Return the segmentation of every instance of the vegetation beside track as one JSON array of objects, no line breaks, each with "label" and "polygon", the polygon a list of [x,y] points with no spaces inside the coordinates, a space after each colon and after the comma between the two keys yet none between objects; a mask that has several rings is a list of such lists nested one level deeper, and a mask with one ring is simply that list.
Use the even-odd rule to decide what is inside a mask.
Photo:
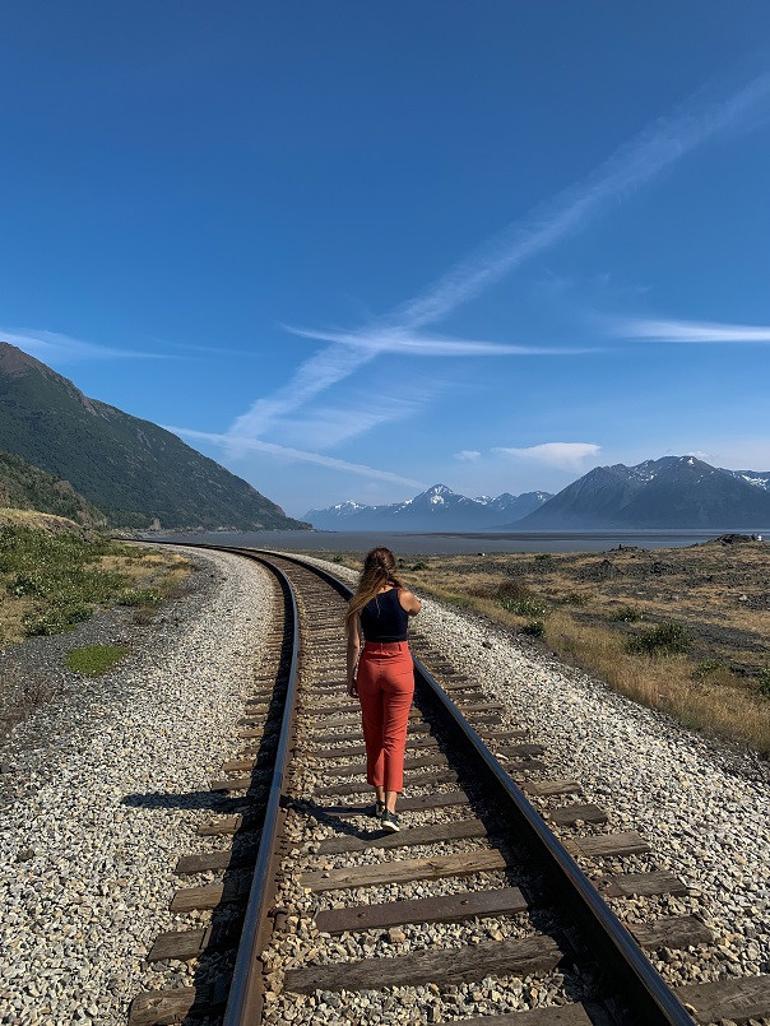
[{"label": "vegetation beside track", "polygon": [[66,662],[70,669],[85,676],[94,677],[99,676],[107,671],[124,657],[127,652],[127,647],[119,645],[90,645],[72,649],[67,653]]},{"label": "vegetation beside track", "polygon": [[[125,607],[123,623],[142,625],[151,621],[162,601],[179,593],[193,566],[176,552],[122,543],[89,532],[67,518],[25,510],[1,510],[0,519],[0,736],[51,699],[60,688],[62,667],[86,677],[99,676],[117,663],[128,651],[117,636],[125,633],[112,621],[85,625],[95,613],[117,607]],[[49,637],[73,631],[82,624],[87,629],[69,639]],[[32,650],[20,643],[36,635],[42,639]]]},{"label": "vegetation beside track", "polygon": [[41,514],[32,514],[20,519],[6,520],[0,526],[0,645],[5,646],[31,636],[61,633],[90,618],[95,611],[117,605],[135,606],[148,611],[176,591],[189,572],[189,563],[178,554],[119,543],[100,536],[88,537],[74,522],[57,523],[57,531],[48,530],[40,520]]},{"label": "vegetation beside track", "polygon": [[[596,675],[618,691],[646,705],[667,712],[689,727],[699,728],[770,754],[770,658],[767,645],[770,617],[770,544],[733,539],[684,548],[645,550],[626,547],[602,553],[520,553],[467,556],[418,555],[400,561],[406,579],[421,592],[483,615],[532,639],[564,661]],[[358,570],[360,553],[329,553],[328,558]]]}]

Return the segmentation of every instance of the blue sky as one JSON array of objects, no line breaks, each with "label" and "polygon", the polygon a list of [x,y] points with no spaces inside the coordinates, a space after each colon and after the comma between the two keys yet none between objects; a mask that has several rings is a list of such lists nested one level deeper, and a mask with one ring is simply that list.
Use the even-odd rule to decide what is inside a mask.
[{"label": "blue sky", "polygon": [[770,260],[770,50],[756,49],[770,29],[770,8],[765,2],[648,4],[464,2],[427,0],[417,4],[78,3],[6,5],[0,51],[3,157],[0,167],[0,334],[74,379],[85,392],[173,429],[296,514],[349,497],[371,502],[398,500],[438,480],[468,494],[559,488],[594,465],[691,451],[730,468],[770,469]]}]

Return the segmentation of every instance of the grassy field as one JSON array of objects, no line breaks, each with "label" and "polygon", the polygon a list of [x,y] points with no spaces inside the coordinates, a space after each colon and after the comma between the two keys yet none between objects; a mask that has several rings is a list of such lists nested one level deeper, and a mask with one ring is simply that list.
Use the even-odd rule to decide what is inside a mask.
[{"label": "grassy field", "polygon": [[137,607],[136,616],[147,615],[151,609],[177,590],[189,572],[189,563],[178,555],[87,536],[69,521],[40,514],[21,515],[16,510],[14,516],[0,520],[0,645],[4,647],[30,636],[60,633],[89,618],[97,609],[120,605]]},{"label": "grassy field", "polygon": [[66,633],[98,611],[116,606],[129,607],[133,622],[148,623],[163,600],[177,594],[192,568],[187,560],[171,552],[115,542],[88,532],[66,518],[28,511],[0,510],[0,648],[6,651],[0,681],[0,737],[55,695],[58,684],[57,666],[63,665],[85,678],[99,676],[118,663],[129,651],[124,645],[100,644],[53,646],[49,668],[39,658],[29,665],[16,645],[28,637]]},{"label": "grassy field", "polygon": [[[769,753],[770,745],[770,545],[750,541],[713,542],[693,547],[649,550],[626,547],[603,553],[509,554],[482,556],[420,556],[399,561],[406,583],[455,605],[477,611],[533,639],[565,661],[595,674],[626,696],[671,714],[689,726],[716,733]],[[334,552],[330,557],[358,570],[360,555]]]}]

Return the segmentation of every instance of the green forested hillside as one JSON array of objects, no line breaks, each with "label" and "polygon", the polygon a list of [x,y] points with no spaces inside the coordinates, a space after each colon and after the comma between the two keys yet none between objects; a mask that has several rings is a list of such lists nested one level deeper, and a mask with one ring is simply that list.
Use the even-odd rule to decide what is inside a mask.
[{"label": "green forested hillside", "polygon": [[244,481],[182,442],[178,437],[152,423],[127,414],[107,404],[86,397],[73,383],[12,345],[0,342],[0,448],[21,456],[29,462],[68,482],[105,514],[111,526],[147,527],[157,518],[163,527],[230,527],[245,530],[302,528],[308,526],[285,516],[283,510]]},{"label": "green forested hillside", "polygon": [[73,488],[71,484],[28,463],[18,455],[0,451],[0,507],[39,511],[69,518],[85,526],[97,526],[105,522],[105,516]]}]

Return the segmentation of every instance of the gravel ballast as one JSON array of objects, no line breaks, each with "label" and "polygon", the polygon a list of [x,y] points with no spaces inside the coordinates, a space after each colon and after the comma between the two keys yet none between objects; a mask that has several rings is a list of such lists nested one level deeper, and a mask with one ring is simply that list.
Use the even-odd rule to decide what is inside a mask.
[{"label": "gravel ballast", "polygon": [[[61,707],[48,706],[24,725],[23,736],[11,737],[3,756],[7,773],[22,782],[1,812],[0,851],[0,1023],[17,1025],[68,1023],[124,1026],[129,1000],[154,981],[144,959],[158,932],[174,928],[168,902],[180,879],[173,874],[176,855],[193,846],[196,824],[210,816],[211,796],[206,783],[235,749],[235,725],[252,685],[254,662],[269,623],[274,594],[270,576],[256,565],[231,554],[186,550],[197,565],[206,583],[164,610],[155,626],[117,669],[84,686]],[[166,971],[157,975],[157,986],[175,982]],[[179,968],[177,982],[189,982],[186,966]]]},{"label": "gravel ballast", "polygon": [[[770,830],[767,765],[758,757],[685,728],[663,714],[636,704],[585,673],[564,665],[514,633],[479,616],[424,597],[423,610],[415,625],[415,650],[420,652],[421,638],[445,655],[456,669],[483,683],[486,696],[498,698],[505,706],[505,720],[528,731],[529,740],[545,745],[549,776],[577,779],[584,789],[580,801],[595,802],[608,812],[609,823],[600,829],[580,828],[579,833],[638,830],[650,844],[651,855],[605,864],[608,871],[668,869],[691,886],[700,915],[715,934],[710,951],[678,956],[652,959],[672,983],[770,972],[770,883],[767,870]],[[357,576],[347,568],[302,554],[303,558],[353,582]],[[662,913],[696,910],[691,899],[660,902]],[[635,909],[646,905],[642,900],[614,906],[623,918],[635,919]]]}]

